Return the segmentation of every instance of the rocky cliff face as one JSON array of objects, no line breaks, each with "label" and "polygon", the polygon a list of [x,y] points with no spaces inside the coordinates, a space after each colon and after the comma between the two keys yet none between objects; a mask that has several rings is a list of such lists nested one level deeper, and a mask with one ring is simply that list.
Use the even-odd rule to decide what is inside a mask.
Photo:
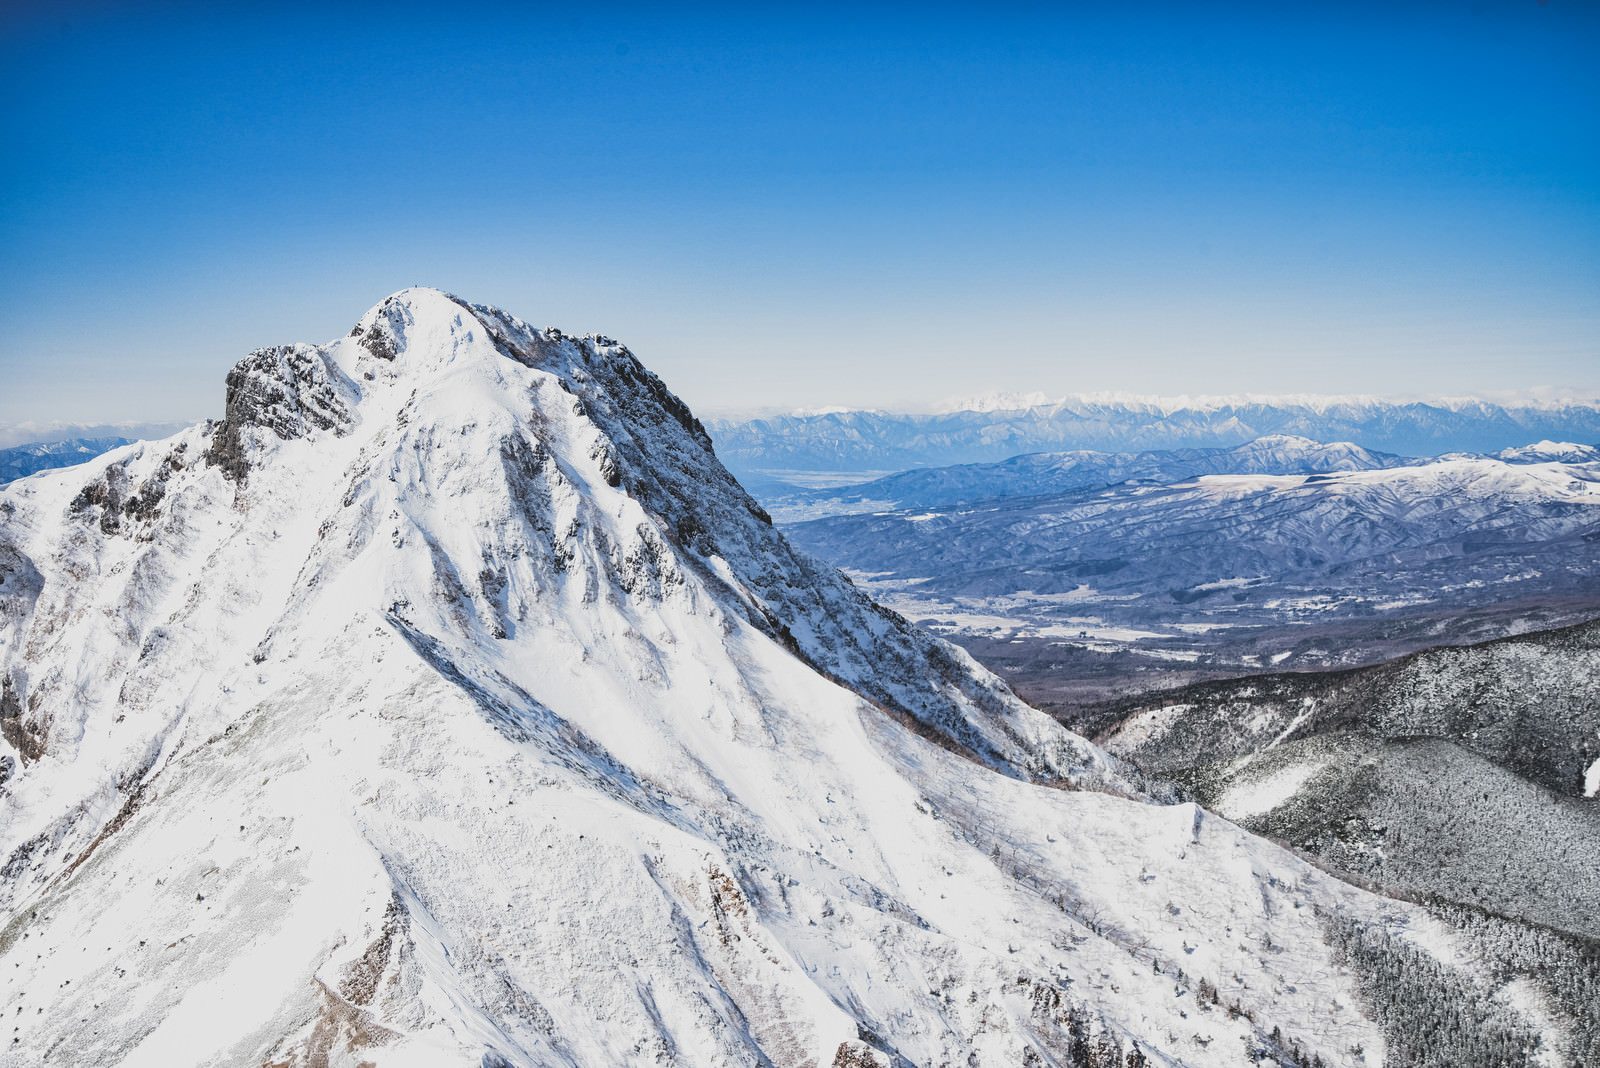
[{"label": "rocky cliff face", "polygon": [[[715,458],[702,426],[626,348],[601,337],[571,338],[429,289],[389,297],[337,343],[260,350],[229,374],[225,419],[0,492],[0,669],[6,778],[0,790],[0,975],[17,1063],[112,1065],[1118,1064],[1377,1063],[1388,1026],[1329,930],[1399,930],[1476,998],[1501,996],[1459,963],[1475,958],[1418,908],[1360,892],[1190,805],[1161,804],[1162,791],[1026,705],[959,651],[921,633],[788,544]],[[1512,1008],[1501,1032],[1534,1049],[1543,1017]]]}]

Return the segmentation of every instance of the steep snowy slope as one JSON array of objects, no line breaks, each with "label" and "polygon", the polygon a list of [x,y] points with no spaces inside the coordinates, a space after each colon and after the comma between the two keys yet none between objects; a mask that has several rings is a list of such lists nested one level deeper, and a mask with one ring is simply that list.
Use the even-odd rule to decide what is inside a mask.
[{"label": "steep snowy slope", "polygon": [[1376,932],[1387,961],[1423,954],[1454,998],[1492,1007],[1451,1017],[1463,1038],[1511,1063],[1560,1063],[1564,1032],[1546,1008],[1474,972],[1470,946],[1416,907],[1361,893],[1193,806],[1156,804],[1112,759],[1025,705],[967,658],[878,608],[836,573],[794,552],[715,459],[697,420],[623,348],[603,338],[571,339],[431,290],[405,290],[368,312],[343,341],[259,350],[229,373],[226,419],[0,491],[0,728],[7,749],[0,809],[0,973],[9,1063],[79,1065],[777,1065],[1110,1064],[1377,1063],[1398,1026],[1347,932]]}]

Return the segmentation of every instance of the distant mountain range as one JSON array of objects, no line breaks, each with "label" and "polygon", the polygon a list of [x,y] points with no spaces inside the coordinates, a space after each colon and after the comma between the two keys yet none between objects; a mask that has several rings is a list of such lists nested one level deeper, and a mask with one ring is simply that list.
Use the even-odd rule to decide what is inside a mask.
[{"label": "distant mountain range", "polygon": [[[1413,458],[1374,452],[1347,442],[1324,444],[1300,437],[1273,435],[1228,448],[1157,450],[1134,453],[1082,451],[1025,454],[999,462],[915,469],[845,486],[803,490],[768,481],[762,500],[777,520],[789,521],[839,514],[946,506],[1000,498],[1032,497],[1123,484],[1165,484],[1209,474],[1254,474],[1291,475],[1384,469],[1417,463]],[[1573,446],[1544,444],[1564,454]]]},{"label": "distant mountain range", "polygon": [[189,424],[180,422],[141,422],[128,420],[108,423],[71,423],[60,421],[28,421],[17,423],[0,423],[0,450],[43,443],[53,444],[78,439],[86,440],[116,438],[131,440],[150,440],[165,437],[182,429]]},{"label": "distant mountain range", "polygon": [[39,471],[83,463],[107,451],[130,443],[132,439],[121,437],[96,437],[92,438],[76,438],[45,443],[33,443],[0,450],[0,485]]},{"label": "distant mountain range", "polygon": [[[1456,454],[1417,460],[1283,436],[1228,449],[1112,454],[1040,454],[1003,462],[907,472],[851,487],[763,496],[795,543],[847,570],[886,604],[968,646],[1044,706],[1054,699],[1029,688],[1041,675],[1087,685],[1098,671],[1069,649],[1155,658],[1165,674],[1219,670],[1356,665],[1440,642],[1474,641],[1576,621],[1600,610],[1600,449],[1547,441],[1490,455]],[[1123,661],[1103,673],[1123,686],[1136,684],[1136,665]],[[1030,640],[1051,651],[1023,665],[1016,658]]]},{"label": "distant mountain range", "polygon": [[1326,442],[1349,441],[1373,451],[1428,457],[1454,451],[1491,452],[1537,440],[1600,442],[1600,401],[1582,400],[1496,404],[1481,399],[1404,403],[1368,398],[1233,398],[1171,401],[1090,396],[1019,408],[918,414],[855,410],[783,415],[743,421],[713,421],[708,425],[721,460],[737,473],[898,471],[915,467],[998,461],[1025,453],[1088,450],[1112,452],[1231,447],[1274,434]]}]

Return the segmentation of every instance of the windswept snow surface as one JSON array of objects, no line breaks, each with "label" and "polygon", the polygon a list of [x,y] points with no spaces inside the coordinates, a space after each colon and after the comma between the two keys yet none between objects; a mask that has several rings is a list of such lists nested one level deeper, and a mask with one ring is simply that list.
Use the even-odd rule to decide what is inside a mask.
[{"label": "windswept snow surface", "polygon": [[[874,605],[838,574],[793,551],[714,458],[699,422],[623,348],[603,338],[572,338],[423,288],[391,296],[333,344],[260,350],[229,374],[227,419],[0,491],[0,722],[6,740],[0,814],[0,969],[9,1063],[67,1065],[901,1065],[1071,1063],[1075,1041],[1144,1052],[1152,1065],[1241,1065],[1275,1028],[1330,1065],[1381,1064],[1384,1040],[1324,942],[1316,910],[1377,922],[1412,909],[1356,890],[1193,806],[1158,804],[1109,757],[1026,706],[967,657]],[[1196,1003],[1202,977],[1249,1016]]]}]

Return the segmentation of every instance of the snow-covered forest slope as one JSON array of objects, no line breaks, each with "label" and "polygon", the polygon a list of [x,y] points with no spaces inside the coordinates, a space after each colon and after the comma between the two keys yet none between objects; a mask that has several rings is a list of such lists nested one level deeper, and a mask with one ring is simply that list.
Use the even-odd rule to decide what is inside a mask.
[{"label": "snow-covered forest slope", "polygon": [[[1274,837],[1386,891],[1446,903],[1455,916],[1476,915],[1479,932],[1508,945],[1519,940],[1566,947],[1540,965],[1592,1005],[1600,1003],[1600,731],[1600,622],[1464,647],[1433,649],[1369,668],[1327,673],[1283,673],[1201,684],[1098,710],[1098,722],[1085,724],[1109,750],[1183,786],[1196,800],[1253,830]],[[1591,1064],[1600,1053],[1600,1022],[1591,1011],[1581,1028]]]},{"label": "snow-covered forest slope", "polygon": [[1193,790],[1200,800],[1241,823],[1330,858],[1343,868],[1406,891],[1434,893],[1600,939],[1600,778],[1600,622],[1466,647],[1431,650],[1375,667],[1335,673],[1288,673],[1193,686],[1102,713],[1101,740],[1114,751]]},{"label": "snow-covered forest slope", "polygon": [[387,298],[338,342],[257,350],[228,374],[225,418],[0,489],[0,967],[6,1063],[55,1065],[532,1066],[557,1065],[1179,1065],[1574,1064],[1581,1053],[1562,992],[1499,960],[1460,922],[1357,888],[1194,806],[1028,706],[968,657],[875,604],[841,574],[795,550],[717,460],[700,422],[626,348],[602,337],[572,338],[430,289]]},{"label": "snow-covered forest slope", "polygon": [[1563,797],[1581,797],[1596,792],[1591,773],[1600,753],[1600,621],[1570,627],[1461,647],[1432,649],[1372,667],[1338,672],[1278,673],[1197,685],[1144,698],[1101,713],[1107,724],[1098,728],[1116,749],[1147,768],[1169,777],[1182,768],[1242,757],[1263,749],[1270,742],[1282,743],[1327,733],[1356,731],[1387,739],[1422,737],[1448,739]]}]

